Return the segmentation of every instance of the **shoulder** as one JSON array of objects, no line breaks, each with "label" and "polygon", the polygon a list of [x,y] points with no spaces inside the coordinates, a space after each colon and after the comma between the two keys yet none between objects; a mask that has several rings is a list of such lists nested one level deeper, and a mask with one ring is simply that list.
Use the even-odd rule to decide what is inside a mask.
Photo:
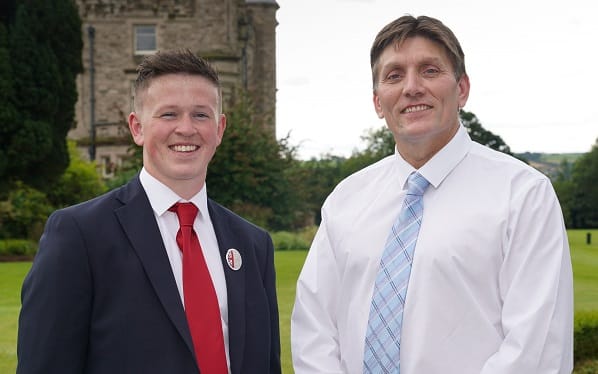
[{"label": "shoulder", "polygon": [[540,196],[548,201],[556,199],[551,180],[543,173],[522,161],[512,156],[489,148],[479,144],[475,143],[468,155],[465,159],[461,169],[465,174],[476,179],[481,184],[498,196],[504,193],[509,195],[509,200],[515,205],[520,204],[522,200],[533,198],[533,196]]},{"label": "shoulder", "polygon": [[536,169],[513,156],[500,152],[475,142],[474,141],[472,147],[466,159],[473,167],[480,166],[482,168],[490,170],[493,174],[497,174],[506,177],[514,177],[518,176],[525,179],[530,179],[548,181],[548,177]]}]

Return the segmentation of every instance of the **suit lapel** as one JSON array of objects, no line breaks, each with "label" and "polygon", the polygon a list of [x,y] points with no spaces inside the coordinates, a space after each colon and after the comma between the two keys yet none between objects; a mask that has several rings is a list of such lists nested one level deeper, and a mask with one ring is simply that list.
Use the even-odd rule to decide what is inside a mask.
[{"label": "suit lapel", "polygon": [[208,200],[208,207],[211,219],[215,232],[221,256],[227,288],[229,336],[229,351],[231,370],[231,374],[241,374],[241,368],[245,346],[245,328],[246,324],[245,301],[245,266],[243,265],[237,270],[233,270],[227,263],[226,256],[229,249],[235,249],[239,251],[242,261],[248,259],[243,245],[238,242],[239,233],[234,231],[234,227],[229,220],[232,214],[209,199]]},{"label": "suit lapel", "polygon": [[185,342],[190,351],[194,356],[194,350],[183,307],[159,229],[155,220],[153,211],[146,195],[137,177],[122,188],[117,197],[125,204],[114,211],[116,215],[134,249],[138,256],[153,287],[169,317]]}]

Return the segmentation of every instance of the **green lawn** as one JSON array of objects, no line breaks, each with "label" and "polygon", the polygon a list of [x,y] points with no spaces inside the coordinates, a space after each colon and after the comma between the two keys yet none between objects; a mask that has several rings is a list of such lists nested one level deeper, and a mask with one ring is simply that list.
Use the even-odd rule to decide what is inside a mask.
[{"label": "green lawn", "polygon": [[20,307],[20,289],[23,278],[32,264],[28,262],[9,262],[7,263],[0,263],[0,373],[14,373],[16,369],[16,338],[18,314]]},{"label": "green lawn", "polygon": [[280,320],[281,348],[282,373],[293,373],[291,358],[290,341],[290,321],[292,309],[294,301],[296,281],[308,251],[276,251],[275,258],[277,277],[277,291]]},{"label": "green lawn", "polygon": [[[19,295],[21,282],[30,266],[29,262],[19,262],[15,263],[0,263],[0,373],[14,373],[16,364],[16,335],[18,312],[20,305]],[[574,272],[575,292],[575,310],[598,310],[598,230],[569,230],[569,238]],[[307,253],[306,251],[277,251],[275,257],[277,272],[278,297],[280,316],[282,356],[283,373],[293,373],[290,355],[290,316],[294,300],[296,280]],[[586,235],[589,231],[592,236],[592,245],[586,245]]]},{"label": "green lawn", "polygon": [[[598,230],[569,230],[568,233],[571,250],[572,261],[574,272],[574,287],[575,311],[590,310],[598,310]],[[586,244],[586,234],[591,233],[591,245]]]}]

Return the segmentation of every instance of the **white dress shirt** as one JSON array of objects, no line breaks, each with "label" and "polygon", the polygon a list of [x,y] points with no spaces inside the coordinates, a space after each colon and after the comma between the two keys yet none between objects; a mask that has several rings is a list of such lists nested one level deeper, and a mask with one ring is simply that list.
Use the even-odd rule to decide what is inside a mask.
[{"label": "white dress shirt", "polygon": [[[471,141],[462,125],[455,137],[418,171],[431,183],[424,195],[424,211],[408,288],[401,337],[401,374],[492,374],[528,374],[571,373],[573,365],[573,314],[572,273],[568,242],[559,204],[549,179],[524,163]],[[396,153],[352,175],[340,183],[327,199],[322,208],[322,221],[299,278],[291,325],[292,354],[295,373],[363,373],[364,344],[374,284],[385,241],[404,199],[406,178],[414,169]]]},{"label": "white dress shirt", "polygon": [[176,242],[176,235],[179,229],[178,216],[173,212],[167,210],[177,202],[191,202],[200,210],[194,222],[193,227],[199,239],[202,250],[217,296],[220,311],[227,363],[230,372],[229,344],[228,333],[228,316],[227,289],[222,262],[217,240],[207,206],[207,194],[205,182],[202,189],[188,201],[181,198],[168,187],[149,174],[143,167],[140,173],[140,181],[147,195],[153,210],[166,250],[183,306],[184,306],[184,295],[182,279],[182,253]]}]

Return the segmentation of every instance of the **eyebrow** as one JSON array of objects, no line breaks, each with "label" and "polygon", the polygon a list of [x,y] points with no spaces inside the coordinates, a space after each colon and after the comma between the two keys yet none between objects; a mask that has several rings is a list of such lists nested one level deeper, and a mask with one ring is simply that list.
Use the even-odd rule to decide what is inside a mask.
[{"label": "eyebrow", "polygon": [[[440,58],[432,56],[428,57],[425,57],[419,61],[418,60],[418,65],[445,65],[444,61]],[[399,62],[394,61],[386,65],[380,66],[381,70],[381,71],[389,69],[402,68],[404,64],[403,63],[399,61]]]}]

